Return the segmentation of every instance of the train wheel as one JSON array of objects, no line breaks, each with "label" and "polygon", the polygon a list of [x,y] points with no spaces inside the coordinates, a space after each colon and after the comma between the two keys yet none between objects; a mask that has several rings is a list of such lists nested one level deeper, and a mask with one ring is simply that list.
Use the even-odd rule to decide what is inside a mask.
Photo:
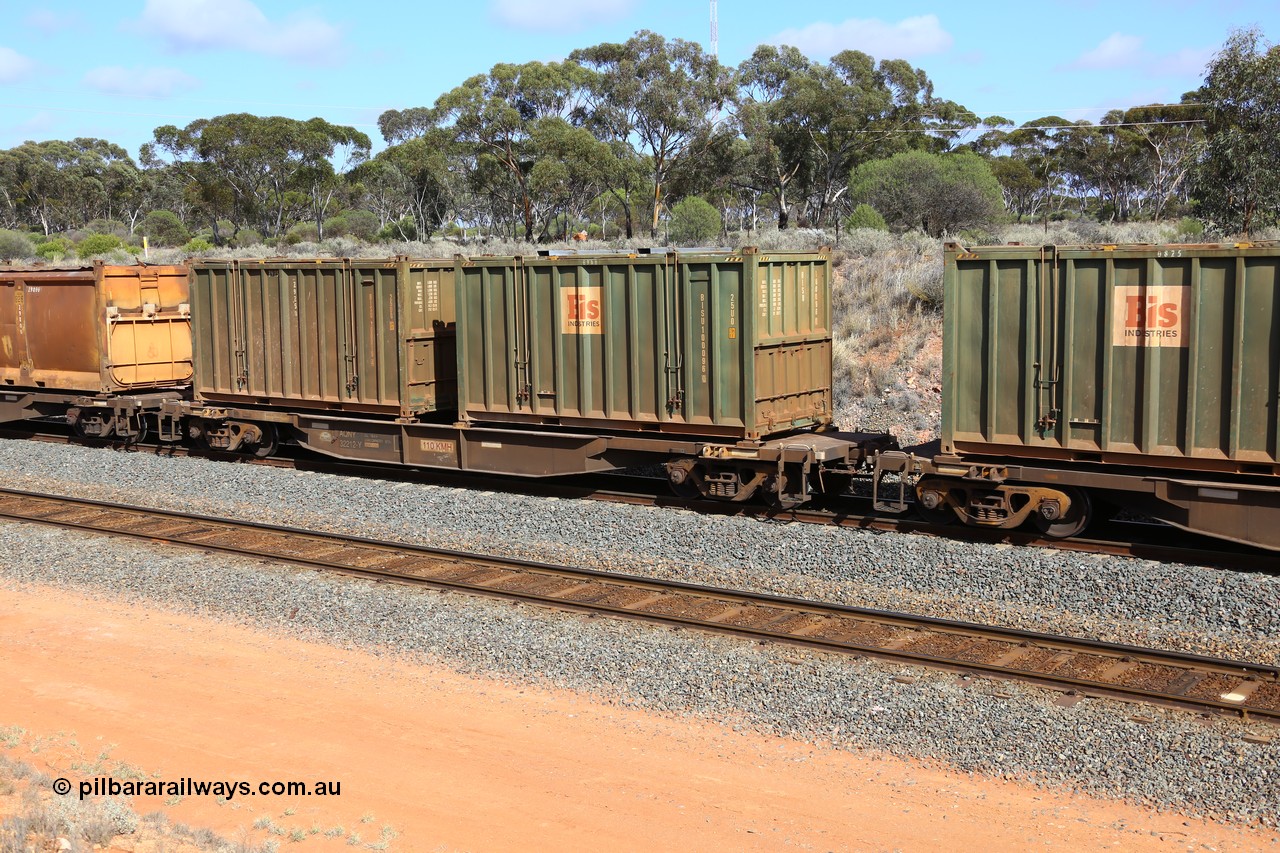
[{"label": "train wheel", "polygon": [[[927,523],[938,525],[945,525],[954,523],[960,519],[954,508],[948,503],[947,496],[950,491],[939,487],[929,487],[930,483],[923,483],[917,491],[914,507],[917,515]],[[957,491],[962,500],[967,500],[967,495],[962,491]]]},{"label": "train wheel", "polygon": [[258,458],[264,458],[272,456],[278,450],[278,435],[275,427],[269,424],[258,424],[262,436],[253,451],[253,455]]},{"label": "train wheel", "polygon": [[1084,531],[1091,521],[1093,512],[1091,503],[1086,492],[1077,488],[1067,487],[1061,490],[1070,498],[1071,506],[1066,513],[1057,518],[1047,519],[1040,512],[1034,515],[1035,525],[1042,534],[1050,538],[1063,539],[1074,537]]},{"label": "train wheel", "polygon": [[944,503],[934,508],[928,508],[918,501],[914,505],[916,513],[921,519],[930,524],[945,525],[955,523],[958,519],[956,512],[948,505]]},{"label": "train wheel", "polygon": [[685,499],[695,499],[703,496],[698,480],[694,475],[697,461],[690,459],[673,460],[667,464],[668,482],[673,493],[678,497]]}]

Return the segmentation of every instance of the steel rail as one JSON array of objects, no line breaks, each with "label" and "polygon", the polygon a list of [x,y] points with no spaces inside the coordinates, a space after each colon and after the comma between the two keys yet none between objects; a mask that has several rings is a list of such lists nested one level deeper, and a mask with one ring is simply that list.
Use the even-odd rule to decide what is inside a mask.
[{"label": "steel rail", "polygon": [[1102,696],[1238,715],[1280,723],[1280,667],[871,609],[420,546],[244,521],[0,488],[0,518],[151,541],[553,607],[614,616],[974,674],[1025,681],[1086,696]]}]

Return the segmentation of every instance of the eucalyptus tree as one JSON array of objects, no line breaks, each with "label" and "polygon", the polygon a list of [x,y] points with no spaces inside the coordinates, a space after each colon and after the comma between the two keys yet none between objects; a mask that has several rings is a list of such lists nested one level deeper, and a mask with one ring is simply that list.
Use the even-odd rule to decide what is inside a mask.
[{"label": "eucalyptus tree", "polygon": [[758,194],[768,194],[774,201],[778,229],[787,229],[795,200],[789,193],[792,186],[805,187],[815,165],[810,115],[798,108],[799,95],[804,89],[802,81],[817,74],[814,63],[795,47],[762,45],[737,68],[737,81],[740,91],[736,120],[739,131],[746,144],[742,157],[744,183]]},{"label": "eucalyptus tree", "polygon": [[459,193],[450,150],[454,144],[450,132],[437,128],[428,130],[423,134],[392,145],[353,171],[352,177],[367,204],[378,216],[380,225],[385,226],[407,214],[413,218],[419,238],[425,240],[438,230],[456,204]]},{"label": "eucalyptus tree", "polygon": [[1158,104],[1133,107],[1123,111],[1122,120],[1130,126],[1134,135],[1140,140],[1146,156],[1149,184],[1147,188],[1152,216],[1159,223],[1170,206],[1185,197],[1189,176],[1205,145],[1204,108],[1195,101],[1195,93],[1188,93],[1179,104]]},{"label": "eucalyptus tree", "polygon": [[950,147],[964,131],[980,125],[980,118],[957,103],[934,96],[934,87],[925,72],[900,59],[876,61],[861,51],[844,51],[834,56],[827,65],[814,65],[810,74],[801,75],[794,81],[793,108],[803,118],[813,164],[812,182],[809,194],[810,220],[823,225],[833,216],[842,195],[846,194],[849,172],[858,164],[912,149],[939,151]]},{"label": "eucalyptus tree", "polygon": [[[975,150],[988,157],[1000,151],[1013,162],[1000,166],[997,174],[1005,175],[1005,195],[1017,194],[1019,214],[1032,214],[1038,211],[1047,223],[1051,211],[1060,209],[1065,202],[1070,185],[1066,153],[1062,147],[1065,136],[1077,124],[1054,114],[1033,120],[1012,129],[995,126],[983,133],[973,145]],[[988,126],[1004,123],[994,118],[987,121]],[[1027,178],[1029,172],[1036,184],[1034,191]]]},{"label": "eucalyptus tree", "polygon": [[1280,211],[1280,47],[1266,43],[1258,29],[1235,30],[1206,69],[1206,78],[1196,97],[1207,113],[1207,137],[1204,156],[1196,170],[1193,194],[1201,214],[1223,229],[1237,229],[1247,237],[1257,226],[1276,222]]},{"label": "eucalyptus tree", "polygon": [[1126,221],[1142,210],[1150,181],[1147,150],[1141,138],[1123,119],[1123,110],[1114,110],[1107,113],[1097,126],[1083,120],[1063,133],[1060,144],[1066,184],[1075,194],[1081,213],[1085,213],[1092,202],[1096,201],[1098,218]]},{"label": "eucalyptus tree", "polygon": [[695,43],[678,39],[668,40],[655,32],[641,31],[624,43],[604,43],[572,52],[571,59],[596,72],[586,80],[588,102],[578,116],[606,144],[632,147],[636,159],[647,163],[648,178],[652,186],[650,235],[656,239],[665,186],[673,171],[686,159],[700,155],[702,145],[715,136],[710,130],[733,97],[735,89],[731,73]]},{"label": "eucalyptus tree", "polygon": [[[535,193],[548,207],[548,215],[543,220],[543,236],[564,239],[570,222],[580,222],[589,219],[591,205],[619,178],[625,178],[609,145],[600,141],[588,129],[574,126],[562,119],[555,118],[542,121],[535,131],[535,147],[542,155],[535,164],[530,174],[530,183]],[[559,234],[553,234],[547,230],[553,221],[560,224]]]},{"label": "eucalyptus tree", "polygon": [[368,158],[371,148],[371,141],[367,135],[349,126],[333,125],[319,118],[313,118],[296,127],[293,136],[297,168],[286,184],[306,194],[319,239],[324,239],[324,222],[334,200],[347,185],[345,179],[351,171]]},{"label": "eucalyptus tree", "polygon": [[135,222],[143,205],[144,182],[135,163],[123,148],[105,140],[93,138],[78,138],[73,140],[29,141],[0,153],[0,201],[4,203],[6,220],[15,225],[37,226],[46,234],[83,225],[93,219],[126,218]]},{"label": "eucalyptus tree", "polygon": [[378,120],[384,138],[393,145],[424,136],[432,131],[448,129],[454,141],[464,146],[461,163],[465,165],[476,192],[493,200],[499,208],[514,210],[522,225],[526,239],[534,239],[538,201],[529,183],[534,166],[544,154],[538,150],[539,128],[551,121],[563,121],[577,109],[586,73],[576,62],[557,63],[496,64],[487,74],[476,75],[442,95],[433,106],[387,111]]},{"label": "eucalyptus tree", "polygon": [[286,216],[303,198],[314,215],[326,186],[336,177],[331,160],[340,149],[347,149],[356,160],[367,154],[372,145],[367,136],[351,126],[333,125],[318,117],[305,121],[282,117],[260,117],[242,112],[194,121],[181,129],[169,124],[154,130],[154,141],[142,146],[143,163],[151,167],[169,164],[198,189],[202,212],[212,226],[215,240],[223,240],[216,221],[225,215],[237,228],[250,223],[265,234],[279,236],[286,229]]},{"label": "eucalyptus tree", "polygon": [[1024,217],[1034,217],[1045,199],[1044,186],[1040,178],[1035,174],[1024,160],[1007,155],[988,158],[991,168],[1000,185],[1005,206],[1007,210],[1015,215],[1020,223]]}]

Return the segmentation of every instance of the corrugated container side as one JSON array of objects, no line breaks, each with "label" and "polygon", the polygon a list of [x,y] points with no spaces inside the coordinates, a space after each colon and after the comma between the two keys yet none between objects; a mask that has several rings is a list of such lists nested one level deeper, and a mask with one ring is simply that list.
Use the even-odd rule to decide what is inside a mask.
[{"label": "corrugated container side", "polygon": [[828,258],[824,255],[759,256],[752,251],[737,255],[678,252],[661,255],[591,255],[532,258],[459,259],[458,274],[461,397],[464,414],[471,419],[711,433],[751,438],[830,420],[830,343]]},{"label": "corrugated container side", "polygon": [[790,258],[785,255],[760,255],[756,267],[756,339],[754,374],[758,428],[763,432],[771,432],[775,424],[828,423],[832,412],[831,388],[832,360],[829,264],[809,256]]},{"label": "corrugated container side", "polygon": [[996,452],[1011,447],[1031,455],[1231,471],[1269,472],[1279,462],[1277,410],[1280,400],[1280,245],[1256,244],[1235,246],[995,247],[970,250],[948,247],[945,274],[946,333],[943,444],[947,452]]},{"label": "corrugated container side", "polygon": [[98,264],[90,268],[9,270],[0,271],[0,381],[6,386],[109,393],[183,385],[191,377],[192,361],[186,270],[176,266],[115,266]]},{"label": "corrugated container side", "polygon": [[456,365],[453,354],[452,262],[394,260],[358,260],[194,262],[191,268],[197,347],[197,398],[216,402],[279,403],[410,417],[456,405]]}]

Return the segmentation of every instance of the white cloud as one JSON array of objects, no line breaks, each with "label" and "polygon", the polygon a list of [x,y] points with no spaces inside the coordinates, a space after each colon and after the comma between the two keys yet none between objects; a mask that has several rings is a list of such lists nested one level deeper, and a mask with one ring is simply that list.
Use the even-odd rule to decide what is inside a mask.
[{"label": "white cloud", "polygon": [[1068,67],[1079,69],[1112,69],[1136,65],[1143,61],[1143,37],[1114,33],[1105,39],[1096,47],[1074,60]]},{"label": "white cloud", "polygon": [[942,26],[937,16],[930,14],[906,18],[896,22],[888,22],[877,19],[850,19],[838,24],[819,22],[800,28],[787,29],[766,40],[770,44],[795,46],[812,58],[828,58],[843,50],[852,49],[862,51],[880,59],[908,58],[943,52],[953,47],[954,39]]},{"label": "white cloud", "polygon": [[8,47],[0,47],[0,83],[11,83],[22,79],[35,69],[34,61]]},{"label": "white cloud", "polygon": [[105,94],[125,95],[147,97],[165,97],[195,88],[199,85],[199,81],[183,72],[172,68],[138,68],[128,69],[118,66],[106,66],[90,70],[83,78],[85,85]]},{"label": "white cloud", "polygon": [[1063,66],[1059,66],[1059,70],[1110,70],[1124,68],[1141,68],[1157,74],[1183,76],[1201,74],[1214,55],[1214,48],[1183,48],[1167,54],[1160,54],[1146,49],[1144,37],[1114,33],[1106,38],[1096,47]]},{"label": "white cloud", "polygon": [[554,3],[548,3],[543,0],[491,0],[490,19],[508,28],[523,30],[571,32],[579,31],[588,27],[617,20],[629,13],[634,5],[634,0],[558,0]]},{"label": "white cloud", "polygon": [[328,64],[336,61],[342,34],[338,27],[313,14],[298,14],[281,21],[271,21],[251,0],[147,0],[142,16],[135,25],[144,32],[160,37],[170,49],[177,51],[220,49],[238,50],[281,57],[314,64]]},{"label": "white cloud", "polygon": [[1185,48],[1172,54],[1160,57],[1156,60],[1156,70],[1162,73],[1181,75],[1194,75],[1199,76],[1203,73],[1215,54],[1215,48]]},{"label": "white cloud", "polygon": [[71,29],[79,26],[81,22],[80,17],[73,13],[62,14],[48,10],[42,9],[30,12],[23,20],[26,24],[40,31],[46,35],[50,35],[61,30]]},{"label": "white cloud", "polygon": [[57,125],[56,117],[48,111],[41,111],[16,125],[14,129],[18,135],[27,138],[44,134]]}]

